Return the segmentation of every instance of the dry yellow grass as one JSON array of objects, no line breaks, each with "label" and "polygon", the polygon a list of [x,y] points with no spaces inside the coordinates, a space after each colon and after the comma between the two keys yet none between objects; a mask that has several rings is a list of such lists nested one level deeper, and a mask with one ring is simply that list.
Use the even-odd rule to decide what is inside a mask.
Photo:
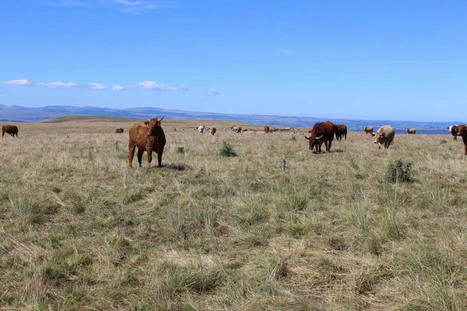
[{"label": "dry yellow grass", "polygon": [[[347,141],[334,142],[331,153],[311,154],[302,133],[238,134],[223,130],[234,122],[168,120],[164,124],[167,140],[162,169],[152,168],[128,169],[127,152],[129,122],[72,121],[57,123],[20,124],[19,139],[8,137],[1,140],[0,157],[0,310],[391,310],[463,310],[466,306],[465,282],[466,246],[467,168],[462,143],[453,141],[449,135],[398,135],[388,151],[375,147],[371,137],[361,133],[349,133]],[[412,183],[388,183],[385,177],[388,166],[398,159],[412,163]],[[217,127],[216,136],[198,134],[192,129],[199,124]],[[225,157],[218,155],[224,141],[228,141],[239,156]],[[124,127],[126,134],[113,133],[117,127]]]}]

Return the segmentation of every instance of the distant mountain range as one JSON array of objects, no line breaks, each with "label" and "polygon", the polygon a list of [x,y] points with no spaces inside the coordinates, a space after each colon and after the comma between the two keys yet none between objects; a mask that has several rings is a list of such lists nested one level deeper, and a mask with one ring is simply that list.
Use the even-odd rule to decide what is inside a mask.
[{"label": "distant mountain range", "polygon": [[[119,117],[138,118],[159,117],[164,116],[168,118],[187,120],[199,119],[208,120],[228,120],[252,124],[295,127],[304,127],[311,128],[315,122],[328,120],[323,118],[288,116],[258,115],[228,114],[164,109],[155,107],[146,107],[119,109],[93,107],[59,106],[29,107],[0,105],[0,122],[36,122],[68,115],[77,115]],[[337,124],[345,123],[350,130],[355,131],[361,131],[363,126],[371,125],[376,128],[385,124],[390,124],[400,133],[405,133],[405,128],[411,127],[416,128],[418,133],[433,134],[447,134],[447,127],[455,122],[427,122],[405,121],[365,120],[337,119],[328,119]]]}]

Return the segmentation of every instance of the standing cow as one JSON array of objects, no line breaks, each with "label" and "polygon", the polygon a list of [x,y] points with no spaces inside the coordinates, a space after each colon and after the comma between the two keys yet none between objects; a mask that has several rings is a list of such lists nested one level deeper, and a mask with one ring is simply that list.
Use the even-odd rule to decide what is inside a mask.
[{"label": "standing cow", "polygon": [[14,136],[18,137],[18,127],[14,125],[3,125],[2,128],[2,139],[5,133],[10,134],[13,138]]},{"label": "standing cow", "polygon": [[457,125],[453,125],[448,128],[449,131],[452,135],[454,140],[457,140]]},{"label": "standing cow", "polygon": [[242,128],[241,127],[233,126],[232,125],[231,130],[235,133],[240,133],[242,132]]},{"label": "standing cow", "polygon": [[416,129],[414,128],[406,128],[406,132],[409,134],[416,134]]},{"label": "standing cow", "polygon": [[206,129],[206,128],[203,124],[201,127],[200,125],[197,129],[199,133],[203,134]]},{"label": "standing cow", "polygon": [[375,138],[374,144],[379,144],[379,148],[381,148],[381,145],[384,144],[385,149],[388,149],[394,138],[395,134],[394,128],[392,126],[388,125],[383,125],[385,126],[380,127],[376,133],[372,135],[376,137]]},{"label": "standing cow", "polygon": [[215,135],[215,134],[217,130],[215,127],[212,127],[210,133],[212,134],[210,135]]},{"label": "standing cow", "polygon": [[373,127],[370,127],[367,126],[363,127],[364,132],[367,134],[372,134],[373,136]]},{"label": "standing cow", "polygon": [[344,124],[340,125],[336,125],[336,131],[335,135],[337,140],[341,140],[343,135],[346,141],[347,131],[347,126]]},{"label": "standing cow", "polygon": [[124,133],[124,129],[122,128],[117,128],[115,131],[115,133]]},{"label": "standing cow", "polygon": [[164,147],[166,143],[166,140],[164,132],[161,126],[161,121],[165,118],[158,119],[154,118],[145,122],[145,125],[137,124],[133,125],[129,132],[129,167],[132,168],[132,163],[136,146],[138,149],[138,158],[139,168],[142,164],[142,157],[145,150],[147,153],[148,164],[150,168],[152,158],[152,151],[156,152],[158,156],[158,166],[161,167],[162,158]]},{"label": "standing cow", "polygon": [[264,126],[264,131],[265,133],[269,133],[270,131],[270,127],[268,126]]},{"label": "standing cow", "polygon": [[329,121],[324,122],[320,122],[316,123],[310,131],[311,135],[305,137],[309,142],[309,149],[311,150],[315,149],[316,152],[319,153],[321,152],[321,146],[323,142],[325,143],[326,151],[330,151],[333,138],[336,131],[336,125]]},{"label": "standing cow", "polygon": [[457,127],[457,132],[456,134],[457,136],[461,136],[463,140],[465,152],[464,155],[467,155],[467,125],[460,125],[458,126]]}]

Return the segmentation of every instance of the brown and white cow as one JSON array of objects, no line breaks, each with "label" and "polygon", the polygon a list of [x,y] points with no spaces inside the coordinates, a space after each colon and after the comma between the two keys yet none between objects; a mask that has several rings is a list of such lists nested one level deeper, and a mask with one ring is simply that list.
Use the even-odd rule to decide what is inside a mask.
[{"label": "brown and white cow", "polygon": [[347,126],[344,124],[340,124],[342,125],[336,125],[336,131],[335,135],[337,140],[341,140],[343,136],[344,137],[346,141],[347,131]]},{"label": "brown and white cow", "polygon": [[389,125],[385,125],[381,127],[380,127],[376,133],[372,135],[376,137],[374,142],[375,144],[379,144],[379,148],[381,148],[382,143],[387,150],[393,141],[395,135],[395,131],[393,127]]},{"label": "brown and white cow", "polygon": [[2,128],[2,137],[3,137],[5,133],[9,134],[13,137],[16,136],[17,138],[18,134],[18,127],[14,125],[3,125]]},{"label": "brown and white cow", "polygon": [[373,127],[366,126],[364,127],[363,128],[364,132],[367,134],[372,134],[373,136]]},{"label": "brown and white cow", "polygon": [[139,168],[142,164],[142,157],[145,150],[147,153],[148,165],[151,165],[153,151],[157,153],[158,157],[158,166],[161,167],[162,158],[164,147],[166,143],[165,135],[161,125],[162,118],[160,119],[154,118],[145,122],[145,125],[137,124],[133,125],[129,132],[129,166],[131,169],[135,150],[138,146],[138,158]]},{"label": "brown and white cow", "polygon": [[242,128],[241,127],[233,126],[232,125],[231,130],[235,133],[240,133],[242,132]]},{"label": "brown and white cow", "polygon": [[311,150],[315,149],[315,152],[320,153],[321,151],[321,146],[323,142],[325,143],[326,151],[330,151],[332,142],[336,129],[336,125],[329,121],[324,122],[320,122],[316,123],[310,131],[311,135],[305,137],[309,142],[309,149]]},{"label": "brown and white cow", "polygon": [[406,132],[409,134],[416,134],[416,129],[414,128],[406,128]]}]

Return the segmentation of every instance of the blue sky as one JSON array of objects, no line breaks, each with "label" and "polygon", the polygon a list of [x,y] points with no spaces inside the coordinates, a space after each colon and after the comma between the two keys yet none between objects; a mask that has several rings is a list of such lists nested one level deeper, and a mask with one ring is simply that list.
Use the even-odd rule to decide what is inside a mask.
[{"label": "blue sky", "polygon": [[0,3],[0,104],[29,106],[64,105],[111,107],[134,107],[147,106],[211,112],[270,114],[340,118],[433,121],[467,121],[467,5],[466,1],[396,0],[287,1],[219,0],[193,1],[181,0],[8,0]]}]

